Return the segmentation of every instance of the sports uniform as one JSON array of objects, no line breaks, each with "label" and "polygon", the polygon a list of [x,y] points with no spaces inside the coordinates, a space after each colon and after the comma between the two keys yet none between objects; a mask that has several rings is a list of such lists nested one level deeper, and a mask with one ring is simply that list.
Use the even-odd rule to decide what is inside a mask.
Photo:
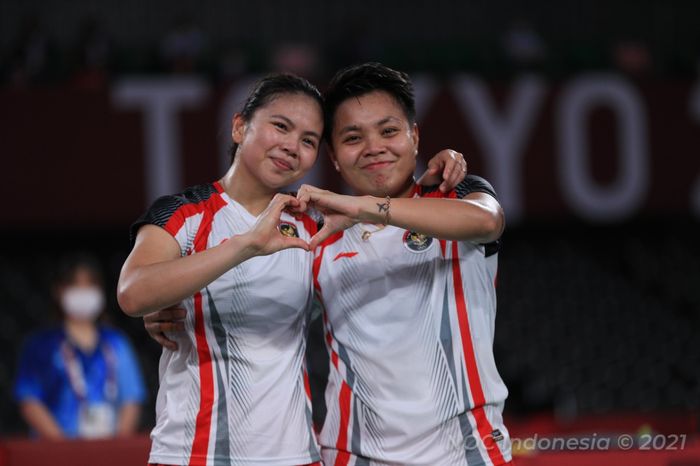
[{"label": "sports uniform", "polygon": [[[391,226],[384,228],[357,224],[330,237],[318,248],[314,266],[315,285],[324,306],[325,339],[332,360],[326,395],[327,415],[320,437],[325,465],[501,465],[511,461],[509,436],[500,416],[508,392],[496,369],[492,350],[496,308],[497,244],[483,245],[465,241],[443,241]],[[496,197],[493,188],[482,178],[468,176],[455,190],[445,195],[435,188],[426,190],[416,187],[413,195],[427,197],[463,197],[472,192],[484,192]]]},{"label": "sports uniform", "polygon": [[[180,346],[177,351],[163,350],[160,362],[160,385],[156,407],[156,425],[151,434],[153,442],[149,462],[165,464],[227,465],[234,464],[283,466],[312,463],[321,459],[312,428],[310,399],[306,381],[304,359],[306,329],[312,293],[311,273],[312,255],[300,249],[287,249],[271,255],[252,258],[234,267],[183,303],[187,311],[184,334],[168,335]],[[132,227],[132,239],[142,224],[155,224],[165,229],[178,242],[182,256],[196,253],[220,244],[232,236],[246,232],[255,224],[256,218],[228,196],[218,182],[193,187],[178,195],[160,198]],[[295,235],[307,241],[316,230],[316,224],[306,215],[301,221],[283,212],[279,229],[282,234]]]}]

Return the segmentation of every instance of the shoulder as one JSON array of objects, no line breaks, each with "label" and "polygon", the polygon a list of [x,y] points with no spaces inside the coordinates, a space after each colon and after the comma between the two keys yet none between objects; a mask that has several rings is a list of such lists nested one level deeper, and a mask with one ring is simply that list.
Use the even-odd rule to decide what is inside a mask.
[{"label": "shoulder", "polygon": [[455,189],[458,198],[463,198],[470,194],[476,192],[480,192],[488,194],[498,200],[498,197],[494,188],[488,181],[481,177],[474,175],[467,175],[463,181],[459,183]]},{"label": "shoulder", "polygon": [[42,329],[33,332],[26,337],[23,344],[22,353],[26,355],[32,354],[41,355],[51,354],[60,344],[64,338],[63,330],[59,328],[52,328],[48,329]]},{"label": "shoulder", "polygon": [[[477,192],[482,192],[488,194],[497,199],[498,199],[494,188],[488,181],[481,177],[476,175],[467,175],[453,190],[456,198],[463,198],[472,193]],[[438,190],[439,185],[433,185],[431,186],[423,187],[420,192],[421,197],[451,197],[452,193],[444,194]]]},{"label": "shoulder", "polygon": [[[204,210],[204,205],[212,198],[219,193],[216,185],[212,183],[207,183],[190,187],[177,194],[163,196],[155,200],[148,210],[131,225],[130,232],[130,238],[133,245],[140,226],[147,224],[152,224],[166,229],[170,233],[174,235],[179,226],[181,226],[186,218]],[[172,222],[175,226],[167,229],[168,224]]]}]

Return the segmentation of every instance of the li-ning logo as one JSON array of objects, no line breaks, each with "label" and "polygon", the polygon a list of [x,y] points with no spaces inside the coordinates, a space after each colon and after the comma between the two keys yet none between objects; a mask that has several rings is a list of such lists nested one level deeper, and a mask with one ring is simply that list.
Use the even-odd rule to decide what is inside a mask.
[{"label": "li-ning logo", "polygon": [[282,235],[289,237],[292,237],[299,238],[298,230],[297,230],[296,226],[290,223],[285,222],[281,222],[278,227],[278,229]]},{"label": "li-ning logo", "polygon": [[403,236],[403,242],[406,247],[413,252],[421,252],[427,249],[431,246],[433,242],[433,238],[428,236],[424,234],[413,231],[406,231]]}]

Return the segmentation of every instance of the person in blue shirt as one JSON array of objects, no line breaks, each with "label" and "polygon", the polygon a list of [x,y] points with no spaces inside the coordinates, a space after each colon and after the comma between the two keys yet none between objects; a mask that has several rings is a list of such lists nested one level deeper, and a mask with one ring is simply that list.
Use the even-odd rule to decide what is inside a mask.
[{"label": "person in blue shirt", "polygon": [[77,255],[62,261],[52,290],[63,317],[61,327],[38,331],[28,338],[21,354],[14,392],[22,417],[38,437],[54,439],[69,438],[100,438],[133,434],[138,428],[142,403],[145,396],[145,389],[137,360],[129,342],[122,333],[98,323],[97,319],[105,308],[105,298],[99,266],[91,256]]}]

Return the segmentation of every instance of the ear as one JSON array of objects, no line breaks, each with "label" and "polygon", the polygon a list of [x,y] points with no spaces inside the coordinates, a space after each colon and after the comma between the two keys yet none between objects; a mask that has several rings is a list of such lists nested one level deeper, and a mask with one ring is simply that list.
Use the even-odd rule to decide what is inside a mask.
[{"label": "ear", "polygon": [[411,133],[411,137],[413,141],[414,149],[414,157],[417,157],[418,153],[419,141],[419,131],[417,123],[413,123],[412,131]]},{"label": "ear", "polygon": [[232,119],[232,139],[234,143],[239,144],[242,142],[246,127],[246,123],[243,117],[240,113],[235,113]]}]

